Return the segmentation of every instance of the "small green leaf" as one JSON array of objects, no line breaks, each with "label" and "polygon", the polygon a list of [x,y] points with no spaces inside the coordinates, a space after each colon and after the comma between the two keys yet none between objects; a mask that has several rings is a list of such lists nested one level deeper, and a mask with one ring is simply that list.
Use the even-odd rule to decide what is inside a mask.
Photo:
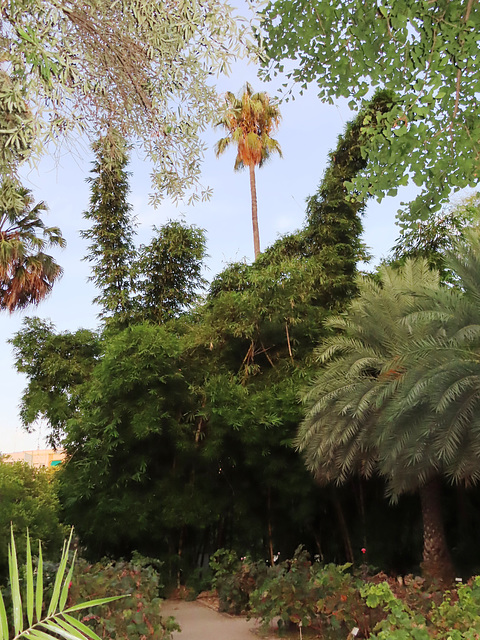
[{"label": "small green leaf", "polygon": [[98,637],[94,632],[85,625],[82,626],[85,627],[85,630],[76,625],[71,624],[65,620],[59,617],[55,619],[56,624],[60,626],[73,637],[78,638],[84,639],[85,634],[93,640],[96,640]]},{"label": "small green leaf", "polygon": [[35,628],[29,630],[28,632],[28,636],[29,638],[33,638],[37,640],[53,640],[53,639],[52,635],[41,630],[35,627]]},{"label": "small green leaf", "polygon": [[70,585],[72,578],[74,567],[76,557],[76,553],[75,551],[69,571],[65,579],[61,593],[59,607],[62,611],[67,601],[69,590]]},{"label": "small green leaf", "polygon": [[51,635],[58,635],[66,640],[83,640],[83,634],[77,632],[73,634],[62,626],[58,624],[57,620],[55,618],[54,620],[50,620],[40,623],[40,626],[47,630]]}]

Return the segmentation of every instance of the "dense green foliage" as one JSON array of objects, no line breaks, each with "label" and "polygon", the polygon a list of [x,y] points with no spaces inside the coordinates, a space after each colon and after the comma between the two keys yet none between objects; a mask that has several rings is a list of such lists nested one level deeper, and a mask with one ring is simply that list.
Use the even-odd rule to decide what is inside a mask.
[{"label": "dense green foliage", "polygon": [[[389,93],[380,92],[340,138],[317,194],[309,199],[305,228],[278,241],[251,264],[232,264],[214,279],[203,301],[197,299],[205,241],[202,230],[172,222],[161,228],[149,246],[141,247],[131,275],[136,288],[132,295],[134,306],[125,323],[110,323],[100,335],[82,331],[72,334],[57,334],[51,325],[31,319],[13,340],[19,370],[27,373],[28,383],[21,413],[27,426],[40,416],[50,423],[52,439],[66,447],[69,458],[60,476],[63,516],[74,524],[92,560],[108,554],[127,557],[134,551],[165,557],[168,579],[180,579],[221,546],[243,555],[248,550],[254,559],[290,556],[301,542],[325,558],[355,562],[368,542],[370,560],[403,569],[417,565],[421,548],[420,507],[408,497],[393,509],[384,499],[385,483],[382,479],[349,480],[344,488],[322,488],[310,474],[292,444],[304,413],[297,397],[317,368],[311,349],[333,331],[326,321],[333,312],[344,312],[357,290],[357,261],[366,255],[359,238],[364,204],[350,199],[344,184],[364,168],[362,118],[391,110],[395,102]],[[386,533],[395,536],[402,521],[402,537],[393,548]],[[381,519],[386,521],[381,531],[373,524]]]},{"label": "dense green foliage", "polygon": [[137,549],[146,554],[165,547],[169,529],[177,530],[180,523],[200,521],[198,512],[209,509],[206,499],[195,499],[196,488],[189,480],[189,471],[183,462],[183,456],[188,458],[195,441],[189,436],[193,427],[183,423],[180,417],[189,410],[188,387],[181,369],[182,344],[175,334],[160,326],[139,324],[115,334],[105,342],[101,359],[82,390],[78,410],[70,420],[63,444],[71,459],[61,473],[63,503],[67,519],[76,524],[78,533],[92,552],[101,556],[107,552],[121,555]]},{"label": "dense green foliage", "polygon": [[379,412],[395,393],[412,364],[408,359],[411,344],[416,340],[433,337],[429,328],[408,321],[408,315],[422,309],[422,302],[430,297],[434,306],[434,296],[439,289],[438,274],[429,270],[425,261],[409,261],[400,271],[384,266],[380,273],[381,283],[366,275],[359,281],[359,295],[348,308],[347,314],[330,318],[327,323],[337,331],[317,348],[317,357],[320,367],[318,375],[304,399],[307,406],[307,413],[296,442],[305,455],[308,467],[324,482],[335,480],[342,482],[352,473],[361,473],[369,477],[378,469],[387,476],[394,496],[410,489],[418,483],[419,478],[425,480],[435,471],[438,451],[426,448],[421,457],[417,446],[420,438],[425,436],[405,427],[405,433],[396,432],[397,421],[387,422],[381,419]]},{"label": "dense green foliage", "polygon": [[110,322],[113,316],[116,323],[125,324],[132,309],[132,263],[136,256],[133,240],[134,231],[131,207],[127,200],[129,189],[126,167],[129,159],[125,141],[114,131],[111,131],[92,146],[96,156],[91,172],[94,176],[88,179],[91,186],[90,209],[84,213],[84,218],[92,223],[89,229],[81,232],[81,236],[90,241],[86,258],[92,265],[92,274],[90,278],[95,284],[100,293],[93,299],[103,307],[100,316]]},{"label": "dense green foliage", "polygon": [[234,551],[219,548],[210,558],[210,567],[213,573],[211,584],[218,595],[220,610],[238,615],[249,610],[250,606],[250,599],[259,582],[263,582],[268,568],[263,560],[254,562],[248,557],[240,559]]},{"label": "dense green foliage", "polygon": [[92,263],[92,279],[100,293],[94,300],[102,306],[100,316],[108,326],[120,329],[134,322],[164,322],[191,307],[198,297],[200,289],[205,286],[202,270],[206,242],[203,230],[179,222],[169,221],[160,228],[153,227],[154,237],[148,245],[141,245],[137,250],[134,244],[134,223],[131,206],[127,201],[129,190],[127,166],[128,160],[128,149],[125,140],[114,130],[93,145],[96,157],[92,170],[94,177],[87,179],[91,186],[90,210],[84,213],[85,218],[92,221],[91,229],[81,232],[81,236],[91,241],[88,254],[85,259]]},{"label": "dense green foliage", "polygon": [[285,70],[303,87],[312,82],[318,84],[320,97],[324,100],[347,97],[352,108],[358,109],[370,89],[378,87],[393,90],[398,96],[395,109],[382,115],[380,131],[377,119],[365,118],[362,126],[369,137],[362,150],[369,160],[368,169],[350,182],[363,200],[370,192],[378,196],[395,193],[398,187],[408,183],[410,176],[417,185],[425,187],[421,194],[404,214],[402,221],[407,226],[445,202],[451,190],[477,184],[480,152],[478,84],[480,76],[476,62],[480,41],[480,7],[471,0],[448,1],[406,0],[402,2],[387,0],[367,5],[359,0],[320,0],[306,4],[298,0],[273,0],[265,10],[264,39],[272,72]]},{"label": "dense green foliage", "polygon": [[136,305],[137,313],[140,319],[161,323],[175,317],[191,308],[198,299],[200,291],[205,287],[206,282],[202,275],[203,263],[206,247],[205,232],[199,228],[174,221],[169,221],[159,229],[154,227],[154,237],[148,245],[142,245],[139,250],[139,256],[133,267],[137,294]]},{"label": "dense green foliage", "polygon": [[48,439],[52,446],[59,446],[64,434],[67,422],[75,413],[77,409],[81,387],[88,379],[100,353],[101,347],[98,335],[90,330],[80,329],[74,333],[70,332],[57,333],[53,324],[37,318],[25,318],[21,331],[11,340],[14,350],[16,369],[27,375],[28,383],[23,395],[20,410],[20,416],[24,425],[28,430],[39,419],[45,419],[49,425]]},{"label": "dense green foliage", "polygon": [[316,193],[307,199],[306,223],[303,229],[295,234],[286,235],[265,251],[265,260],[276,263],[280,260],[301,256],[303,264],[318,270],[317,277],[310,285],[314,292],[316,305],[329,309],[340,309],[356,292],[355,277],[359,260],[369,260],[361,239],[363,228],[361,216],[364,214],[368,199],[352,199],[347,188],[348,183],[367,166],[367,160],[363,152],[367,139],[362,124],[365,117],[381,121],[381,116],[394,108],[395,98],[391,92],[378,91],[353,120],[347,124],[343,133],[339,136],[337,146],[329,154],[330,161]]},{"label": "dense green foliage", "polygon": [[451,482],[468,486],[478,482],[478,442],[476,410],[478,399],[478,318],[480,240],[478,232],[469,234],[469,242],[459,243],[447,263],[458,277],[461,289],[439,287],[439,273],[429,271],[425,260],[407,260],[401,269],[382,267],[379,282],[365,277],[360,283],[360,295],[350,306],[346,315],[329,319],[329,325],[341,331],[323,343],[317,353],[320,366],[318,376],[304,399],[307,405],[307,413],[298,433],[297,445],[304,453],[308,466],[322,482],[342,482],[353,473],[371,477],[376,472],[386,477],[389,494],[395,497],[407,491],[419,489],[424,523],[424,571],[435,577],[453,577],[442,525],[439,477],[444,476]]},{"label": "dense green foliage", "polygon": [[440,274],[442,282],[453,284],[457,282],[457,276],[447,265],[447,254],[453,251],[456,243],[460,240],[465,239],[465,233],[472,227],[478,227],[480,219],[480,194],[475,193],[458,203],[444,208],[439,212],[432,213],[424,220],[418,220],[415,225],[402,231],[391,251],[392,258],[389,262],[400,267],[408,257],[424,257],[431,268],[437,270]]},{"label": "dense green foliage", "polygon": [[[428,640],[433,637],[442,640],[468,640],[478,637],[479,630],[479,619],[477,613],[480,600],[480,578],[476,577],[468,584],[459,586],[457,591],[446,591],[438,601],[430,600],[430,606],[425,606],[418,597],[413,603],[406,602],[392,593],[391,587],[385,583],[365,585],[362,590],[362,594],[368,607],[382,607],[389,615],[378,623],[370,636],[371,640],[398,640],[406,638],[414,638],[418,640]],[[428,594],[426,598],[432,598],[432,594]],[[421,597],[422,592],[417,588]]]},{"label": "dense green foliage", "polygon": [[[54,471],[42,468],[38,469],[33,468],[24,463],[17,462],[12,464],[0,460],[0,576],[5,576],[8,564],[8,556],[7,551],[11,533],[11,526],[16,534],[22,534],[28,529],[32,543],[37,547],[40,539],[49,553],[61,546],[64,535],[64,529],[59,520],[59,504],[53,475]],[[26,541],[24,534],[17,538],[18,551],[20,560],[25,561]]]},{"label": "dense green foliage", "polygon": [[339,565],[320,563],[317,558],[312,562],[305,550],[299,547],[293,557],[258,572],[258,564],[245,557],[240,560],[227,550],[220,550],[215,554],[213,565],[220,578],[220,607],[224,596],[231,610],[244,610],[251,617],[258,617],[266,630],[270,630],[272,623],[277,623],[280,637],[293,628],[298,628],[299,636],[322,638],[329,640],[351,636],[373,640],[428,640],[435,637],[444,640],[472,640],[478,637],[478,608],[480,600],[480,579],[476,577],[447,591],[440,590],[437,585],[428,587],[423,579],[411,575],[395,578],[382,573],[370,575],[366,564],[355,571],[349,564]]},{"label": "dense green foliage", "polygon": [[311,562],[305,550],[299,547],[292,558],[288,559],[269,569],[264,580],[259,582],[250,599],[251,615],[259,617],[266,628],[276,619],[280,628],[288,628],[293,625],[304,628],[312,627],[324,637],[330,637],[334,634],[344,634],[357,625],[361,637],[366,637],[373,626],[374,616],[366,614],[366,607],[361,601],[359,590],[362,581],[349,573],[350,565],[324,565],[318,562]]}]

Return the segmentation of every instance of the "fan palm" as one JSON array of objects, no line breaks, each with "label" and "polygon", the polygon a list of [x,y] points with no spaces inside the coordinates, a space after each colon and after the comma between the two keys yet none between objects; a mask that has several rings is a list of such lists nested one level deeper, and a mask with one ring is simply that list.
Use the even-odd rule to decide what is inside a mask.
[{"label": "fan palm", "polygon": [[[439,499],[440,479],[445,470],[438,455],[439,424],[432,412],[428,397],[420,393],[422,369],[421,349],[416,345],[435,342],[443,333],[444,316],[438,313],[439,278],[437,273],[430,271],[425,260],[408,260],[401,270],[385,266],[381,272],[382,284],[365,277],[359,283],[360,295],[352,304],[347,314],[330,319],[329,325],[338,332],[319,348],[317,355],[322,367],[310,390],[303,397],[308,410],[297,436],[297,445],[305,457],[306,463],[321,482],[344,482],[351,474],[361,474],[368,477],[377,472],[386,477],[389,494],[394,499],[405,491],[419,490],[424,527],[423,570],[429,576],[447,580],[453,577],[453,569],[445,539]],[[408,403],[409,393],[414,386],[419,391],[415,408]]]},{"label": "fan palm", "polygon": [[8,178],[4,178],[0,187],[0,201],[2,205],[0,212],[0,310],[14,311],[39,302],[49,293],[54,283],[62,274],[62,269],[51,256],[45,253],[45,249],[56,246],[62,247],[66,244],[57,227],[46,227],[39,216],[47,208],[43,202],[32,207],[34,201],[30,191],[19,186],[17,182]]},{"label": "fan palm", "polygon": [[240,170],[245,167],[249,167],[252,210],[252,218],[255,259],[259,256],[260,248],[255,173],[255,166],[261,167],[264,163],[275,152],[282,156],[280,144],[270,136],[278,127],[281,117],[278,107],[265,92],[254,93],[250,84],[246,83],[243,93],[238,97],[228,91],[225,96],[226,108],[224,116],[217,124],[225,129],[229,134],[217,142],[215,149],[217,157],[223,153],[231,144],[236,145],[237,153],[234,170]]}]

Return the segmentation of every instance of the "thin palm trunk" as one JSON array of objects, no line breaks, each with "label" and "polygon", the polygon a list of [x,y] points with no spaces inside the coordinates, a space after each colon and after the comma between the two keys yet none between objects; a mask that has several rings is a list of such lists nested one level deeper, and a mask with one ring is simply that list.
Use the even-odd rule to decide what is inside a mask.
[{"label": "thin palm trunk", "polygon": [[441,485],[440,480],[437,476],[421,487],[419,491],[420,495],[423,523],[423,535],[424,541],[422,569],[425,577],[448,584],[454,581],[454,568],[446,540],[441,505]]},{"label": "thin palm trunk", "polygon": [[258,219],[257,204],[256,187],[255,172],[255,168],[253,164],[249,165],[250,181],[251,196],[252,206],[252,224],[253,228],[254,248],[255,260],[260,253],[260,245],[259,232]]}]

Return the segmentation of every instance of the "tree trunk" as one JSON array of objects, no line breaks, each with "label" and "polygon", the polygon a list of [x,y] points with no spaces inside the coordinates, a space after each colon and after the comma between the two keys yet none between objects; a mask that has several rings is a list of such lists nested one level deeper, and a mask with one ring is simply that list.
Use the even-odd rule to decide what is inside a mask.
[{"label": "tree trunk", "polygon": [[352,545],[347,525],[339,496],[337,490],[333,486],[331,492],[334,506],[337,516],[341,534],[344,543],[346,560],[349,562],[354,563],[354,557]]},{"label": "tree trunk", "polygon": [[255,260],[260,253],[260,249],[259,228],[258,224],[257,201],[256,191],[255,168],[254,164],[249,166],[250,178],[251,199],[252,205],[252,222],[253,228],[254,248]]},{"label": "tree trunk", "polygon": [[425,578],[439,581],[445,584],[452,583],[455,575],[452,561],[446,540],[442,515],[441,500],[441,485],[439,477],[435,477],[426,484],[420,487],[420,494],[423,524],[423,536],[424,540],[422,570]]},{"label": "tree trunk", "polygon": [[270,566],[274,567],[274,562],[273,539],[273,533],[271,517],[271,488],[268,486],[267,503],[268,530],[268,546],[269,552]]}]

